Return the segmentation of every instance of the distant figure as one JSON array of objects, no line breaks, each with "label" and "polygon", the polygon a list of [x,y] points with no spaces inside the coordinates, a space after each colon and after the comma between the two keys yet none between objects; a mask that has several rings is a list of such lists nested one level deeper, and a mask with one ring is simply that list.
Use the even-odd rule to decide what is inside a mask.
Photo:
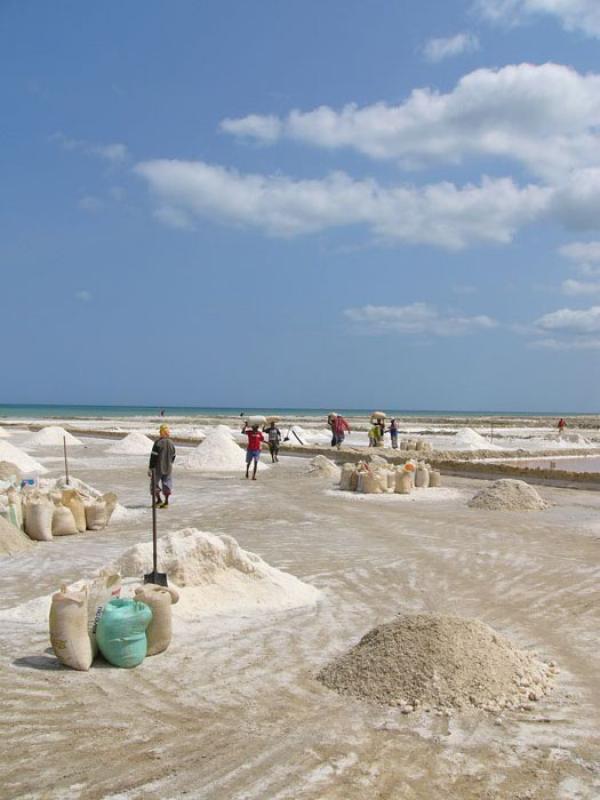
[{"label": "distant figure", "polygon": [[341,415],[331,414],[328,418],[328,423],[332,431],[332,437],[331,446],[335,447],[339,450],[345,438],[346,433],[349,433],[351,429],[348,423]]},{"label": "distant figure", "polygon": [[241,417],[245,416],[245,412],[243,411],[241,411],[239,415]]},{"label": "distant figure", "polygon": [[391,438],[391,444],[393,449],[398,449],[398,436],[399,432],[398,423],[396,419],[392,418],[390,422],[390,426],[388,430],[390,434]]},{"label": "distant figure", "polygon": [[278,462],[278,456],[280,444],[282,437],[281,432],[277,427],[273,421],[268,427],[263,427],[263,432],[267,434],[268,444],[272,460],[273,463]]},{"label": "distant figure", "polygon": [[246,434],[248,438],[246,457],[246,479],[249,479],[249,472],[251,464],[253,464],[253,473],[252,480],[256,480],[257,467],[261,452],[261,445],[264,440],[264,436],[259,430],[259,425],[253,425],[250,430],[246,423],[242,429],[242,433]]},{"label": "distant figure", "polygon": [[383,437],[382,426],[378,422],[374,423],[369,431],[369,447],[380,447],[383,441]]},{"label": "distant figure", "polygon": [[[172,477],[173,463],[176,457],[175,447],[170,437],[170,432],[167,424],[162,424],[159,431],[159,438],[155,441],[151,452],[148,473],[149,478],[154,472],[154,488],[156,493],[154,499],[159,508],[166,508],[169,504],[169,498],[173,490]],[[161,496],[161,488],[164,495],[164,502]],[[152,494],[152,481],[151,480],[150,490]]]},{"label": "distant figure", "polygon": [[560,418],[557,425],[559,435],[562,435],[563,432],[565,427],[566,427],[566,423],[564,419]]},{"label": "distant figure", "polygon": [[164,408],[160,410],[160,417],[165,417],[165,410]]}]

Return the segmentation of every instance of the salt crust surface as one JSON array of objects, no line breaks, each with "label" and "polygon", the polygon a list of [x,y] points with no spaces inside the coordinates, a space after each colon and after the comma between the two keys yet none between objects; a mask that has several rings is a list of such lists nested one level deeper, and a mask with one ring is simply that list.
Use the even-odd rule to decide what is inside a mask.
[{"label": "salt crust surface", "polygon": [[[320,596],[318,590],[290,574],[272,567],[256,554],[243,550],[234,538],[188,528],[168,534],[158,539],[158,569],[167,573],[169,580],[180,589],[180,601],[173,609],[175,615],[183,619],[190,620],[199,615],[228,612],[244,612],[260,609],[283,609],[314,605]],[[152,546],[149,541],[127,549],[113,565],[125,577],[140,577],[152,570]]]},{"label": "salt crust surface", "polygon": [[512,479],[502,479],[492,483],[475,495],[468,503],[470,507],[479,509],[490,510],[519,511],[537,511],[544,510],[549,505],[538,493],[535,489],[524,481]]},{"label": "salt crust surface", "polygon": [[107,452],[116,454],[135,455],[144,455],[149,456],[153,446],[153,441],[148,437],[142,433],[138,432],[132,432],[122,439],[114,443],[107,448]]},{"label": "salt crust surface", "polygon": [[47,469],[21,449],[5,440],[0,440],[0,461],[7,461],[13,463],[24,473],[35,472],[42,474],[46,473]]},{"label": "salt crust surface", "polygon": [[341,471],[337,464],[323,455],[319,454],[310,460],[307,472],[312,476],[317,477],[335,480],[339,480]]},{"label": "salt crust surface", "polygon": [[[245,450],[235,443],[229,430],[226,426],[220,425],[209,434],[205,440],[193,450],[182,462],[183,468],[192,471],[227,472],[245,470]],[[266,465],[259,463],[259,469],[265,469]]]},{"label": "salt crust surface", "polygon": [[4,428],[0,427],[0,438],[9,438],[10,436],[10,434]]},{"label": "salt crust surface", "polygon": [[83,444],[81,440],[72,435],[63,428],[59,426],[48,426],[38,431],[28,438],[24,444],[28,447],[57,446],[63,446],[65,438],[67,445],[74,446],[78,446]]},{"label": "salt crust surface", "polygon": [[526,706],[539,699],[550,690],[555,668],[514,647],[511,642],[480,621],[435,614],[400,615],[393,621],[375,628],[365,635],[357,645],[325,667],[317,677],[322,683],[343,695],[349,695],[379,703],[400,707],[406,712],[429,708],[445,711],[470,707],[493,711]]}]

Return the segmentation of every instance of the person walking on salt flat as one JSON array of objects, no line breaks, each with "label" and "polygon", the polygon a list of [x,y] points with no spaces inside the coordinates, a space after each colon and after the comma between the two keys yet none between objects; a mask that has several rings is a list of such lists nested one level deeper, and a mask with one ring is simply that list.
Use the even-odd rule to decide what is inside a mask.
[{"label": "person walking on salt flat", "polygon": [[[175,447],[170,437],[170,431],[167,425],[163,423],[159,430],[159,437],[154,443],[150,457],[148,475],[151,479],[154,472],[155,502],[159,508],[167,508],[169,504],[169,498],[172,493],[173,486],[172,479],[173,463],[176,457]],[[164,502],[161,496],[161,488],[164,495]],[[149,489],[152,493],[152,481]]]},{"label": "person walking on salt flat", "polygon": [[281,432],[273,420],[268,427],[263,427],[263,432],[267,434],[269,448],[272,460],[273,463],[278,462],[278,457],[280,442],[282,437]]},{"label": "person walking on salt flat", "polygon": [[250,467],[253,463],[253,471],[252,480],[256,480],[256,473],[261,451],[261,446],[265,439],[263,433],[259,432],[259,425],[254,425],[250,429],[246,423],[242,431],[248,438],[246,457],[246,479],[248,479]]}]

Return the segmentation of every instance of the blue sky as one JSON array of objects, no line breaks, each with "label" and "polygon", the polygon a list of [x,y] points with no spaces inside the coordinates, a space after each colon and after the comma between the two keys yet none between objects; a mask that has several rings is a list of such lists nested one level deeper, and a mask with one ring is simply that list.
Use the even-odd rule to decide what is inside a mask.
[{"label": "blue sky", "polygon": [[110,403],[193,405],[523,410],[563,412],[600,411],[600,9],[595,0],[492,0],[429,2],[386,0],[220,2],[4,2],[0,4],[1,159],[0,270],[2,276],[3,402]]}]

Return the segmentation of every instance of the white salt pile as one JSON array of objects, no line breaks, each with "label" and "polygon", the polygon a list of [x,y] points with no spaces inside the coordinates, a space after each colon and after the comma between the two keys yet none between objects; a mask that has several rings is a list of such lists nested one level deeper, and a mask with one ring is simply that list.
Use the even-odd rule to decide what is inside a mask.
[{"label": "white salt pile", "polygon": [[341,471],[335,462],[320,454],[309,461],[308,473],[312,476],[315,477],[337,480],[341,479],[340,478]]},{"label": "white salt pile", "polygon": [[[185,469],[195,471],[205,471],[218,472],[237,471],[245,469],[245,451],[235,443],[227,426],[219,425],[215,430],[211,431],[202,443],[196,447],[184,461],[182,465]],[[263,464],[259,464],[259,468],[264,468]]]},{"label": "white salt pile", "polygon": [[8,461],[17,466],[22,473],[27,473],[36,472],[40,474],[46,473],[47,469],[28,455],[26,452],[6,441],[3,439],[0,443],[0,461]]},{"label": "white salt pile", "polygon": [[74,446],[82,445],[82,442],[63,428],[59,426],[48,426],[38,431],[26,440],[25,445],[31,447],[54,446],[62,446],[65,439],[68,446]]},{"label": "white salt pile", "polygon": [[34,542],[22,531],[7,521],[4,517],[0,516],[0,556],[11,555],[34,548]]},{"label": "white salt pile", "polygon": [[456,449],[473,451],[478,450],[498,450],[503,449],[497,445],[493,444],[483,436],[471,428],[465,428],[457,433],[454,439],[454,443]]},{"label": "white salt pile", "polygon": [[[189,528],[168,534],[158,540],[158,569],[167,573],[169,581],[181,588],[179,604],[173,608],[174,614],[184,619],[192,619],[201,615],[226,612],[246,612],[253,609],[284,609],[316,604],[319,595],[318,590],[287,573],[270,566],[257,555],[241,549],[235,539]],[[150,541],[134,546],[123,553],[114,566],[124,576],[140,577],[152,570],[152,547]]]},{"label": "white salt pile", "polygon": [[549,505],[538,493],[535,489],[524,481],[512,479],[502,479],[494,482],[476,494],[468,503],[469,507],[487,510],[520,511],[535,511],[544,510]]},{"label": "white salt pile", "polygon": [[153,444],[152,440],[142,433],[138,432],[132,432],[120,440],[114,443],[107,448],[107,452],[115,454],[134,455],[144,455],[149,456],[152,449]]},{"label": "white salt pile", "polygon": [[522,708],[539,699],[550,690],[555,666],[542,663],[529,654],[522,652],[488,626],[479,621],[444,615],[420,614],[400,616],[392,622],[377,627],[364,636],[357,645],[323,669],[317,677],[324,684],[342,694],[399,707],[407,713],[419,709],[438,709],[446,712],[471,706],[489,711],[498,711],[505,708]]}]

